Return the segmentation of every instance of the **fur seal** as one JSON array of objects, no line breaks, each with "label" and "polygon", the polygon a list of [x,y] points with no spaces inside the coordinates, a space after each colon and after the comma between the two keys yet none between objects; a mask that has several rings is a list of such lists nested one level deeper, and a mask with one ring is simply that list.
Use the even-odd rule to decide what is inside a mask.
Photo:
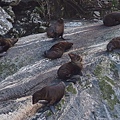
[{"label": "fur seal", "polygon": [[120,24],[120,13],[116,12],[112,13],[111,13],[107,15],[103,18],[103,24],[106,26],[114,26]]},{"label": "fur seal", "polygon": [[120,37],[116,37],[112,39],[107,45],[107,51],[110,52],[114,50],[112,49],[116,49],[120,48]]},{"label": "fur seal", "polygon": [[82,59],[81,56],[80,56],[76,54],[70,53],[68,54],[71,60],[72,61],[64,64],[58,69],[57,74],[59,78],[63,80],[67,80],[68,79],[74,75],[81,75],[82,77],[82,72],[81,71],[83,67],[82,63]]},{"label": "fur seal", "polygon": [[61,100],[65,93],[65,88],[66,86],[64,82],[60,82],[59,84],[50,86],[46,86],[42,88],[42,89],[35,92],[32,96],[32,103],[35,104],[40,100],[46,100],[47,102],[47,106],[50,106],[48,107],[53,106],[56,104]]},{"label": "fur seal", "polygon": [[58,39],[60,37],[64,40],[63,36],[64,30],[64,22],[63,18],[61,18],[57,20],[56,23],[52,24],[51,26],[47,28],[47,35],[48,37]]},{"label": "fur seal", "polygon": [[10,47],[14,46],[14,44],[19,40],[16,38],[0,38],[0,53],[6,52]]},{"label": "fur seal", "polygon": [[62,41],[60,42],[55,44],[48,50],[44,52],[44,57],[51,59],[53,59],[60,58],[66,50],[70,49],[72,47],[73,43],[64,41]]}]

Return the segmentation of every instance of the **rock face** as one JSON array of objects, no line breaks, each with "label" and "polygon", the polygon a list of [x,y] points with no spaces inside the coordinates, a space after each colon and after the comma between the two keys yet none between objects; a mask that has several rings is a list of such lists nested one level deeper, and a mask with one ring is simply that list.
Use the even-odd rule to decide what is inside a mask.
[{"label": "rock face", "polygon": [[14,6],[17,5],[18,5],[21,0],[1,0],[1,4]]},{"label": "rock face", "polygon": [[9,22],[13,20],[12,19],[10,15],[9,16],[7,12],[5,12],[5,10],[0,7],[0,17],[1,15],[0,20],[0,35],[4,35],[5,34],[13,27],[11,22]]},{"label": "rock face", "polygon": [[[27,36],[19,39],[15,46],[8,50],[7,55],[1,58],[0,59],[0,120],[33,120],[37,119],[60,120],[94,120],[92,119],[101,120],[120,120],[120,58],[120,52],[119,50],[108,53],[106,51],[106,45],[111,39],[120,35],[119,26],[110,27],[106,27],[100,24],[94,24],[83,27],[72,28],[68,30],[65,28],[65,37],[69,39],[68,41],[73,43],[74,45],[72,49],[64,54],[60,59],[54,60],[50,60],[42,56],[43,52],[53,45],[50,38],[47,38],[46,33]],[[40,89],[44,86],[53,84],[61,81],[57,79],[57,69],[63,64],[69,60],[68,53],[73,52],[82,56],[83,56],[83,77],[77,77],[78,81],[76,84],[70,83],[66,89],[66,93],[67,93],[56,107],[57,111],[56,115],[51,115],[49,110],[44,112],[40,109],[38,113],[37,111],[41,106],[41,104],[32,105],[31,97],[34,92]]]},{"label": "rock face", "polygon": [[18,37],[16,38],[20,37],[25,36],[36,33],[42,33],[46,31],[46,26],[48,26],[48,24],[42,20],[40,14],[39,15],[39,10],[37,10],[40,6],[39,7],[38,1],[30,0],[4,0],[0,1],[0,14],[2,17],[0,19],[0,35],[4,37]]}]

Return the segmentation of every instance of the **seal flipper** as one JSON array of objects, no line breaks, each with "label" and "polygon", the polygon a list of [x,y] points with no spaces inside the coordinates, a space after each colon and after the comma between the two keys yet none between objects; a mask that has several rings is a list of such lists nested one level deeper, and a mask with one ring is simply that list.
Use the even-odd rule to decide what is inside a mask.
[{"label": "seal flipper", "polygon": [[56,42],[55,41],[59,40],[59,37],[57,33],[55,31],[54,36],[52,42]]},{"label": "seal flipper", "polygon": [[70,83],[71,82],[75,84],[77,83],[75,82],[79,81],[75,78],[72,78],[66,81]]},{"label": "seal flipper", "polygon": [[71,83],[71,82],[75,84],[78,82],[76,81],[81,81],[81,79],[80,75],[75,75],[70,78],[71,79],[66,80],[66,84],[65,82],[64,82],[67,87],[68,84],[67,83]]},{"label": "seal flipper", "polygon": [[58,40],[62,40],[60,39],[65,40],[70,40],[68,39],[63,38],[63,36],[60,37],[60,38],[57,36],[55,36],[52,41],[53,42],[54,42]]},{"label": "seal flipper", "polygon": [[49,106],[51,112],[54,114],[56,113],[55,107],[52,105]]}]

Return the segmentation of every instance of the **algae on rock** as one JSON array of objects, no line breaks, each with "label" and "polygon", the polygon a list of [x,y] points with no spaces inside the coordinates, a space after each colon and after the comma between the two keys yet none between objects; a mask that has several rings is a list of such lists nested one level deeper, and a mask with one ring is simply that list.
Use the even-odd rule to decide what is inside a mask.
[{"label": "algae on rock", "polygon": [[[116,68],[114,64],[110,61],[109,62],[109,59],[107,63],[109,63],[105,65],[104,61],[103,61],[98,65],[96,67],[94,71],[95,76],[98,78],[99,82],[99,86],[101,91],[101,95],[104,100],[107,101],[108,105],[111,110],[114,110],[114,105],[118,104],[116,103],[120,104],[120,101],[117,97],[116,93],[114,89],[114,87],[116,84],[115,80],[108,76],[110,75],[107,73],[112,73]],[[110,70],[109,68],[110,66]]]}]

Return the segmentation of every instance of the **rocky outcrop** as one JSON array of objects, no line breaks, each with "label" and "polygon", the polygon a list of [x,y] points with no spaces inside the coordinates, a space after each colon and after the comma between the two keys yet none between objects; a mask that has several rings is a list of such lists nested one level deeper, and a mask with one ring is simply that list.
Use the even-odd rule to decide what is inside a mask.
[{"label": "rocky outcrop", "polygon": [[0,35],[3,35],[7,33],[13,26],[11,22],[12,20],[11,16],[3,9],[0,7],[0,17],[1,15],[0,20]]},{"label": "rocky outcrop", "polygon": [[[119,28],[120,26],[108,27],[103,26],[100,24],[94,24],[83,27],[65,29],[64,37],[69,39],[68,41],[73,43],[73,48],[69,51],[64,54],[60,59],[54,60],[50,60],[42,56],[43,52],[53,45],[52,40],[53,39],[47,38],[46,33],[32,35],[25,37],[19,39],[15,46],[8,50],[7,55],[1,58],[0,59],[0,114],[0,120],[31,120],[38,119],[59,120],[57,119],[64,120],[87,120],[100,119],[109,120],[119,120],[120,118],[120,70],[120,64],[119,50],[108,53],[106,51],[106,46],[109,41],[113,38],[119,36],[120,33]],[[65,95],[61,101],[56,107],[57,111],[55,115],[52,115],[49,110],[44,112],[41,108],[41,104],[32,105],[31,96],[34,92],[42,88],[43,86],[58,83],[60,80],[57,79],[57,71],[60,66],[65,63],[69,60],[68,53],[73,52],[79,54],[83,57],[83,76],[81,77],[77,76],[73,79],[78,79],[78,82],[75,84],[71,83],[67,86]],[[37,112],[38,108],[40,110]]]},{"label": "rocky outcrop", "polygon": [[8,5],[13,6],[18,5],[21,0],[2,0],[0,1],[1,5]]},{"label": "rocky outcrop", "polygon": [[4,37],[14,37],[16,38],[28,35],[35,33],[42,33],[46,31],[46,22],[44,22],[41,18],[39,14],[39,5],[37,1],[31,0],[22,0],[24,1],[18,0],[3,0],[1,1],[0,2],[0,14],[3,14],[0,16],[2,16],[0,20],[0,31],[1,29],[0,35]]}]

